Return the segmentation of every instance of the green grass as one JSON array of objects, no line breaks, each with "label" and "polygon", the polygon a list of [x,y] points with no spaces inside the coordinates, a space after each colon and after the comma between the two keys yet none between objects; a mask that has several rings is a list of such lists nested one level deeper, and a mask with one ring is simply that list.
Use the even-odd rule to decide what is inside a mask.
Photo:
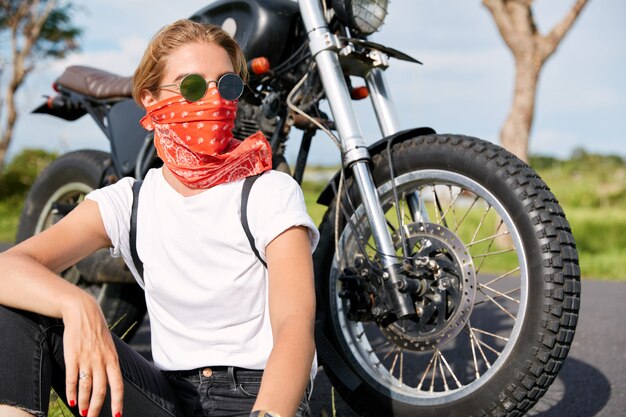
[{"label": "green grass", "polygon": [[51,393],[49,407],[48,417],[70,417],[74,415],[72,413],[60,399],[54,390],[51,390]]},{"label": "green grass", "polygon": [[585,278],[604,278],[614,280],[626,280],[626,208],[585,208],[569,207],[565,209],[567,218],[571,225],[579,253],[581,272]]}]

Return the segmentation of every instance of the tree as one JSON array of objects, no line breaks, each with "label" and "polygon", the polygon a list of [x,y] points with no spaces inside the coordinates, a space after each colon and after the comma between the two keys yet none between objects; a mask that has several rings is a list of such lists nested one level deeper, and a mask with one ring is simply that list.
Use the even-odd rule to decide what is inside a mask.
[{"label": "tree", "polygon": [[571,28],[588,0],[577,0],[567,14],[546,36],[539,33],[533,16],[532,5],[534,0],[483,0],[483,3],[491,13],[502,37],[506,44],[510,48],[515,60],[515,85],[511,109],[501,129],[500,138],[502,146],[524,160],[528,162],[528,142],[534,116],[534,110],[537,85],[541,69],[548,58],[552,56],[562,40]]},{"label": "tree", "polygon": [[[60,3],[56,0],[0,0],[0,35],[5,36],[7,31],[10,39],[11,50],[8,62],[11,64],[11,70],[3,100],[0,100],[0,172],[2,172],[5,156],[11,141],[18,114],[15,98],[16,93],[23,84],[26,78],[33,70],[37,61],[48,58],[62,58],[72,51],[78,50],[77,39],[82,30],[72,25],[71,18],[75,8],[73,4],[69,2]],[[0,61],[0,77],[4,74],[5,61]]]}]

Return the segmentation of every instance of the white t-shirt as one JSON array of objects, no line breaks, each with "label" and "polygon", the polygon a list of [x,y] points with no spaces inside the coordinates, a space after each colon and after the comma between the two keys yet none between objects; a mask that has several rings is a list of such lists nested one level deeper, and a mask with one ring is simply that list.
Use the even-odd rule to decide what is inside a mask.
[{"label": "white t-shirt", "polygon": [[[166,181],[160,168],[148,171],[140,192],[137,229],[137,251],[144,265],[144,281],[140,279],[133,264],[129,244],[130,215],[132,206],[132,178],[124,178],[112,185],[92,192],[86,197],[98,203],[106,231],[112,243],[112,256],[122,256],[145,292],[147,308],[150,316],[152,353],[155,366],[165,370],[184,370],[207,366],[236,366],[251,369],[264,369],[273,344],[268,302],[267,270],[254,255],[240,220],[241,193],[243,180],[217,185],[193,196],[185,197],[176,192]],[[319,239],[319,232],[307,213],[301,189],[289,175],[275,171],[268,171],[253,184],[248,201],[248,223],[260,255],[265,261],[265,248],[273,239],[292,226],[304,226],[308,228],[313,251]],[[315,360],[312,369],[313,377],[317,366]]]}]

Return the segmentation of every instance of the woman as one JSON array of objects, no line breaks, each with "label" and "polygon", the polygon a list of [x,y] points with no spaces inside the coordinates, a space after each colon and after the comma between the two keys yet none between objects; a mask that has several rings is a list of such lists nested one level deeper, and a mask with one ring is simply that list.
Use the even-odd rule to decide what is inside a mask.
[{"label": "woman", "polygon": [[[85,416],[188,416],[308,415],[308,398],[316,367],[313,334],[315,304],[311,254],[320,236],[305,209],[301,190],[289,176],[270,170],[271,148],[260,133],[240,142],[231,137],[236,103],[222,84],[234,73],[246,78],[246,62],[237,44],[219,28],[182,19],[162,29],[151,41],[134,75],[134,98],[148,111],[141,124],[155,131],[155,147],[165,166],[148,172],[138,198],[136,251],[144,267],[141,275],[131,253],[129,234],[133,179],[127,178],[92,193],[59,223],[0,255],[0,345],[0,416],[46,416],[49,388],[53,386],[75,413]],[[96,299],[55,275],[103,246],[111,248],[112,255],[122,255],[145,292],[151,324],[153,366],[109,332]],[[267,268],[257,259],[239,218],[243,178],[262,173],[250,191],[247,216],[254,243]],[[189,81],[209,88],[190,98]]]}]

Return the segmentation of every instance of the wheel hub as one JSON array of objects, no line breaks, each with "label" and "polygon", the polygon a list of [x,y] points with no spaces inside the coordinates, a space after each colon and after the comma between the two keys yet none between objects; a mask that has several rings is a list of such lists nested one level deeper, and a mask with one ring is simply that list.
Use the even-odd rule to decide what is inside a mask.
[{"label": "wheel hub", "polygon": [[[439,348],[453,339],[463,328],[469,319],[474,302],[476,287],[476,275],[471,256],[468,249],[457,235],[444,226],[432,223],[413,223],[405,226],[405,237],[412,251],[410,264],[405,262],[405,270],[409,279],[425,280],[426,290],[423,294],[413,296],[416,313],[415,318],[399,320],[387,325],[378,324],[389,340],[404,349],[421,351]],[[397,232],[392,235],[396,249],[402,248],[402,240]]]}]

